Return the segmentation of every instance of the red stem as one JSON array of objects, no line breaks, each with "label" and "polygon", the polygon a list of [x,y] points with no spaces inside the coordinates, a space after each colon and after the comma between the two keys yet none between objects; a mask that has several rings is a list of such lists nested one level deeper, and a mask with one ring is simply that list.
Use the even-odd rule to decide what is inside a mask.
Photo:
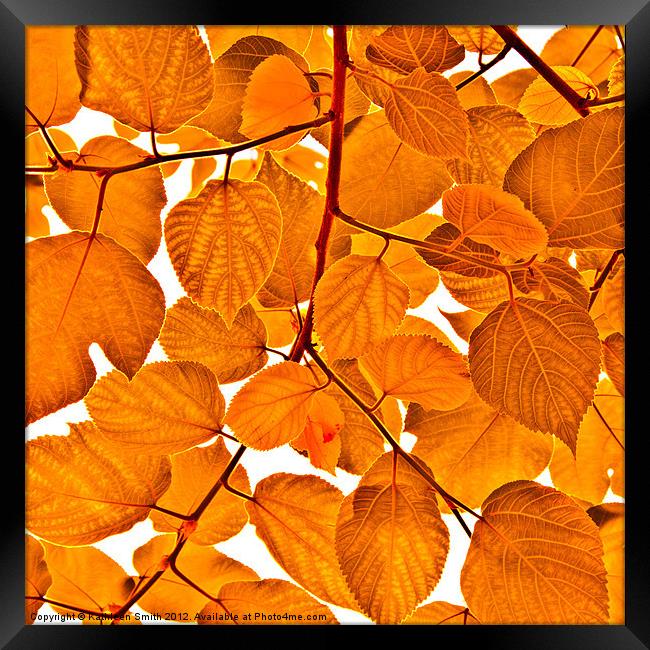
[{"label": "red stem", "polygon": [[316,266],[312,283],[311,298],[303,326],[296,340],[289,356],[292,361],[297,362],[302,358],[306,347],[310,342],[313,330],[313,295],[318,282],[324,273],[328,244],[335,217],[339,207],[339,192],[343,144],[345,86],[346,68],[348,61],[346,26],[333,26],[333,76],[331,109],[334,115],[331,124],[325,207],[320,230],[315,246],[317,253]]}]

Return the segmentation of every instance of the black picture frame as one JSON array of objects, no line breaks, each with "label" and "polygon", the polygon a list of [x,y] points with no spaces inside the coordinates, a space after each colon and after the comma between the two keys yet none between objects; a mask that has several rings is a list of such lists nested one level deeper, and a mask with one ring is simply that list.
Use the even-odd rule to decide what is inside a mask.
[{"label": "black picture frame", "polygon": [[[650,60],[650,0],[447,0],[410,0],[407,4],[388,0],[341,5],[318,3],[297,8],[292,5],[208,2],[163,0],[0,0],[0,24],[2,28],[0,79],[2,113],[3,198],[16,198],[16,212],[8,210],[3,221],[4,247],[15,254],[1,257],[10,264],[4,271],[12,290],[6,294],[6,317],[19,324],[2,356],[14,366],[5,371],[8,422],[4,436],[3,476],[8,479],[2,500],[0,634],[1,648],[53,649],[115,647],[131,641],[150,647],[155,643],[191,645],[199,634],[202,644],[250,641],[253,634],[264,644],[278,634],[299,642],[332,641],[338,634],[385,639],[390,642],[467,643],[482,647],[552,650],[602,650],[650,648],[650,544],[647,532],[648,511],[646,470],[647,458],[643,453],[640,407],[643,388],[641,351],[643,347],[641,322],[633,305],[644,277],[641,265],[642,223],[648,219],[647,172]],[[90,626],[24,625],[24,444],[23,436],[24,370],[24,278],[23,173],[16,161],[24,161],[24,46],[26,25],[67,24],[247,24],[251,22],[262,24],[514,24],[529,25],[576,24],[617,24],[626,26],[626,129],[629,134],[626,151],[626,290],[627,294],[626,335],[632,355],[627,355],[627,426],[632,432],[627,441],[626,466],[626,624],[621,626],[441,626],[434,629],[427,626],[355,626],[247,628],[180,626],[111,626],[108,630]]]}]

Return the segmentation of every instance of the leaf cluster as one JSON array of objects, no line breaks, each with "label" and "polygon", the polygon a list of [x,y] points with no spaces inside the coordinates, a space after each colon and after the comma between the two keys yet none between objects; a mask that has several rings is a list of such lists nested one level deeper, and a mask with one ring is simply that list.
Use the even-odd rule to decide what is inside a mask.
[{"label": "leaf cluster", "polygon": [[[622,553],[624,505],[605,501],[624,492],[624,47],[618,27],[565,27],[551,38],[540,55],[525,54],[530,66],[488,82],[483,75],[512,51],[528,52],[513,26],[303,26],[122,26],[32,27],[27,30],[26,152],[27,316],[26,425],[82,400],[89,416],[64,435],[42,435],[27,441],[26,621],[46,602],[57,611],[95,613],[117,624],[136,606],[153,615],[182,610],[198,624],[269,622],[245,618],[259,611],[284,622],[338,623],[333,606],[358,611],[379,624],[594,624],[623,622]],[[288,580],[265,578],[215,547],[251,525]],[[448,524],[459,525],[472,538],[460,574],[462,605],[434,599],[451,548]],[[134,551],[129,573],[95,545],[146,520],[157,534]],[[113,120],[114,134],[74,143],[65,128],[83,108]],[[262,454],[243,456],[247,448],[264,453],[283,446],[304,457],[310,473],[267,472]],[[182,297],[172,302],[157,269],[160,258],[172,265]],[[88,348],[98,344],[114,369],[99,378]],[[168,199],[186,161],[192,181],[174,205]],[[453,312],[437,312],[436,299],[446,291],[456,301]],[[333,483],[345,473],[356,477],[356,487],[346,495]],[[534,481],[548,467],[554,488]],[[64,226],[55,235],[53,212]]]}]

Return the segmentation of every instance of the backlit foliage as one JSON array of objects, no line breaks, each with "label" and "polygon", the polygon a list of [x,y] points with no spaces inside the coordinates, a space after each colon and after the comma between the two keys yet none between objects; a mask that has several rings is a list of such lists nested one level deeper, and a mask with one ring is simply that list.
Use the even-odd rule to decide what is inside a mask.
[{"label": "backlit foliage", "polygon": [[[623,624],[623,504],[611,500],[624,492],[624,41],[618,26],[564,27],[521,69],[499,75],[499,63],[510,53],[527,49],[515,26],[387,26],[118,26],[30,27],[27,31],[26,153],[27,319],[26,425],[76,403],[88,415],[61,435],[30,435],[27,444],[26,622],[34,622],[40,610],[87,615],[85,623],[138,623],[132,609],[182,623],[338,623],[350,610],[379,624]],[[286,579],[263,575],[215,546],[253,528]],[[450,554],[456,553],[450,526],[472,537],[457,582],[463,599],[449,603],[436,592]],[[138,526],[149,526],[151,534],[123,567],[97,545]],[[79,113],[107,117],[114,130],[75,143],[65,129]],[[309,468],[303,474],[269,470],[273,451],[281,447]],[[162,259],[178,279],[176,301],[156,271]],[[113,370],[98,371],[90,344],[99,346]],[[176,179],[191,167],[180,199]],[[446,294],[449,311],[438,313],[436,299]],[[344,492],[333,482],[343,476],[352,481]]]}]

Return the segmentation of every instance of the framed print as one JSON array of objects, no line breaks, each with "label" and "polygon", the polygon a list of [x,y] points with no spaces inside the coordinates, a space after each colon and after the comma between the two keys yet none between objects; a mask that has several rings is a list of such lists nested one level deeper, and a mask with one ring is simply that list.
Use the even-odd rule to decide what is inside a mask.
[{"label": "framed print", "polygon": [[640,318],[628,308],[644,272],[638,268],[646,140],[649,7],[642,1],[517,3],[387,6],[287,14],[278,9],[70,1],[65,7],[2,0],[5,130],[7,195],[18,195],[18,173],[25,184],[25,221],[11,221],[15,310],[26,318],[9,348],[17,359],[11,413],[24,403],[23,439],[9,440],[2,641],[7,648],[110,646],[131,635],[205,635],[215,625],[234,642],[258,630],[309,642],[317,634],[373,635],[380,625],[395,640],[487,643],[496,647],[642,648],[650,645],[644,466],[639,430]]}]

